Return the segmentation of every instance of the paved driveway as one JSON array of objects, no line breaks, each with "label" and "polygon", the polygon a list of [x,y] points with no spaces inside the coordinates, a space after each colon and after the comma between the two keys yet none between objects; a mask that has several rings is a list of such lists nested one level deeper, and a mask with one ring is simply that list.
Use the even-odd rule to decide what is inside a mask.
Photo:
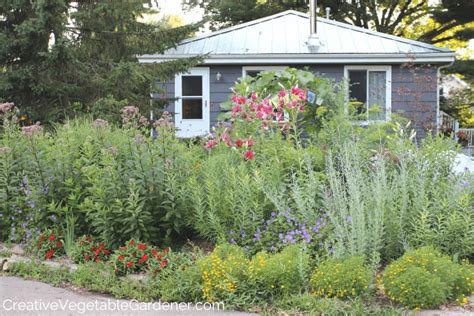
[{"label": "paved driveway", "polygon": [[171,306],[166,303],[154,302],[156,303],[140,303],[135,301],[123,300],[117,300],[109,296],[87,293],[80,293],[67,289],[54,287],[50,285],[41,282],[25,280],[16,277],[4,276],[0,276],[0,316],[21,315],[45,315],[49,316],[64,315],[155,315],[187,315],[242,316],[253,314],[233,312],[224,312],[220,306],[220,311],[216,310],[209,310],[210,306],[189,306],[183,302],[180,307],[176,305]]}]

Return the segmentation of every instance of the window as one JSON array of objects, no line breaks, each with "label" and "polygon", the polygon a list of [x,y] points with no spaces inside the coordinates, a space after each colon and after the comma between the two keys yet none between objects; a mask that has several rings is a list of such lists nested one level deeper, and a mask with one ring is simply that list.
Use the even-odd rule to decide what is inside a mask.
[{"label": "window", "polygon": [[355,102],[356,112],[360,116],[363,121],[381,121],[390,119],[391,111],[391,66],[345,66],[345,76],[349,84],[349,90],[348,97],[350,101]]},{"label": "window", "polygon": [[203,93],[203,83],[202,76],[182,75],[182,119],[202,119],[203,115],[202,107]]},{"label": "window", "polygon": [[282,71],[287,67],[283,66],[246,66],[244,67],[243,68],[243,72],[242,77],[251,76],[249,77],[254,77],[258,76],[259,73],[263,71]]}]

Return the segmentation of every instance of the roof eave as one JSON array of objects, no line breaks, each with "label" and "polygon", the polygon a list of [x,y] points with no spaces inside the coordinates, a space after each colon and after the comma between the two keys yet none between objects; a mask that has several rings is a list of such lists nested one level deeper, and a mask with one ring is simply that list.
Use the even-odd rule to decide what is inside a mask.
[{"label": "roof eave", "polygon": [[[230,65],[241,64],[249,65],[276,64],[349,64],[354,63],[358,64],[403,63],[411,62],[416,63],[449,63],[455,60],[455,52],[448,52],[446,53],[436,53],[414,54],[409,55],[403,54],[280,54],[264,54],[252,55],[248,54],[222,55],[210,55],[203,60],[202,64],[226,64]],[[157,63],[192,57],[196,57],[196,55],[143,55],[137,57],[140,63]]]}]

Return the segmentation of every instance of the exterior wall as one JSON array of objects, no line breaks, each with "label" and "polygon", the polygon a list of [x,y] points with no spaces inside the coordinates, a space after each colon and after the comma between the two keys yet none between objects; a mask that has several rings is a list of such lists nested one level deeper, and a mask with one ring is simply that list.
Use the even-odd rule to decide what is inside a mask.
[{"label": "exterior wall", "polygon": [[437,124],[438,88],[438,80],[437,75],[439,67],[427,65],[392,65],[392,113],[401,115],[409,119],[412,123],[412,128],[415,128],[417,132],[417,138],[422,138],[426,136],[429,131],[436,132]]},{"label": "exterior wall", "polygon": [[[437,67],[422,66],[416,65],[412,66],[392,65],[392,113],[403,115],[412,121],[412,125],[416,128],[419,137],[425,136],[427,130],[435,130],[437,118]],[[218,116],[220,112],[220,104],[228,99],[231,92],[231,88],[234,84],[242,75],[242,67],[246,65],[233,65],[231,66],[210,66],[210,115],[211,125],[216,124]],[[327,78],[339,81],[344,78],[344,65],[313,65],[308,68],[313,72],[317,73]],[[170,101],[164,110],[174,113],[174,81],[160,84],[166,91],[165,97]],[[221,81],[216,81],[216,75],[219,71],[222,75]],[[297,68],[304,68],[298,65]]]}]

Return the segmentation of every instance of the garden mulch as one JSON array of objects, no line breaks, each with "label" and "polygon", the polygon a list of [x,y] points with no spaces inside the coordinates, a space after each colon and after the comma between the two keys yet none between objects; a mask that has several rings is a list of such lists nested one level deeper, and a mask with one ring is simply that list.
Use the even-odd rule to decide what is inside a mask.
[{"label": "garden mulch", "polygon": [[126,300],[117,300],[110,296],[97,294],[83,291],[79,292],[68,288],[58,288],[42,282],[36,281],[26,280],[16,277],[0,275],[0,316],[27,315],[43,315],[47,316],[66,315],[108,315],[112,316],[119,315],[141,315],[139,316],[154,315],[162,316],[180,315],[184,316],[189,315],[234,316],[256,315],[247,313],[219,311],[210,311],[196,310],[193,305],[192,310],[182,311],[173,310],[169,311],[157,311],[153,310],[149,311],[94,311],[83,313],[78,311],[64,310],[35,312],[15,311],[8,311],[4,308],[11,309],[12,304],[11,301],[22,302],[33,302],[35,301],[46,304],[49,302],[62,302],[62,304],[77,303],[86,303],[105,302],[109,300],[113,302],[127,303],[132,301]]}]

